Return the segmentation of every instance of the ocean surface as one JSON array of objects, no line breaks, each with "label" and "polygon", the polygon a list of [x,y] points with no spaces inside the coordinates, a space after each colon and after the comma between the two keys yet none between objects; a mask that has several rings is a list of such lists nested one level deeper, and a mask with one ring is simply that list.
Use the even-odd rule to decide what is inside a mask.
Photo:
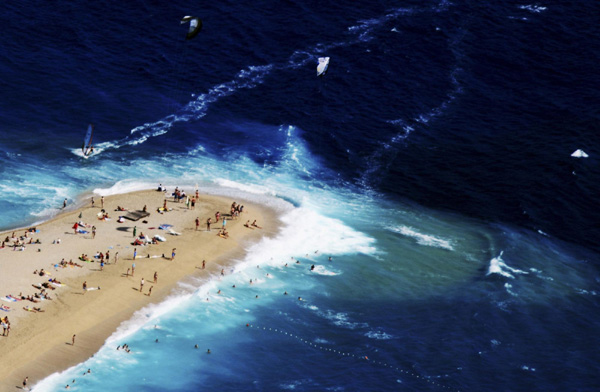
[{"label": "ocean surface", "polygon": [[[205,283],[187,278],[165,302],[147,307],[125,322],[90,360],[37,383],[35,391],[107,391],[597,391],[600,384],[600,272],[600,140],[599,3],[595,1],[356,1],[350,2],[296,1],[208,2],[160,1],[47,2],[28,0],[4,3],[0,15],[3,34],[0,64],[0,228],[26,227],[54,216],[66,197],[71,208],[92,194],[107,195],[165,185],[247,199],[270,205],[280,214],[284,229],[275,237],[256,243],[234,269]],[[201,17],[205,27],[194,40],[185,41],[187,26],[178,23],[185,14]],[[81,146],[89,122],[95,124],[95,154],[83,160]],[[317,58],[331,57],[328,74],[316,77]],[[570,157],[577,148],[586,151],[588,158]],[[115,348],[126,342],[132,350],[129,354]]]}]

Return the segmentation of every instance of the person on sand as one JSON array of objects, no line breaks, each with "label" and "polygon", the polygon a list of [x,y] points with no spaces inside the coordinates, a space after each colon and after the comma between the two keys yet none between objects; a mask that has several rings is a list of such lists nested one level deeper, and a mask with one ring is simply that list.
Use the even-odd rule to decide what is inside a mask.
[{"label": "person on sand", "polygon": [[135,263],[132,264],[132,270],[131,268],[132,272],[132,277],[134,277],[135,267]]},{"label": "person on sand", "polygon": [[137,231],[137,226],[134,226],[133,231],[133,236],[135,239]]},{"label": "person on sand", "polygon": [[24,390],[27,386],[28,381],[28,377],[25,377],[25,378],[22,383],[23,384],[23,388]]},{"label": "person on sand", "polygon": [[92,239],[94,239],[96,234],[96,227],[94,226],[92,226]]},{"label": "person on sand", "polygon": [[142,292],[144,284],[145,282],[143,277],[140,282],[140,290],[138,291]]},{"label": "person on sand", "polygon": [[215,214],[216,222],[218,222],[220,217],[220,213],[218,210]]},{"label": "person on sand", "polygon": [[154,274],[154,282],[156,285],[158,277],[158,273],[156,271]]},{"label": "person on sand", "polygon": [[205,269],[206,263],[206,262],[204,259],[202,262],[202,269]]},{"label": "person on sand", "polygon": [[95,204],[94,198],[92,196],[91,198],[91,207],[93,208]]},{"label": "person on sand", "polygon": [[152,285],[149,289],[148,294],[146,295],[150,296],[151,294],[151,292],[153,287]]},{"label": "person on sand", "polygon": [[119,254],[119,252],[116,252],[114,259],[115,260],[114,263],[116,264],[118,260]]},{"label": "person on sand", "polygon": [[101,196],[101,208],[104,208],[104,196]]},{"label": "person on sand", "polygon": [[195,229],[197,232],[200,224],[200,221],[198,217],[195,220],[195,225],[196,229]]},{"label": "person on sand", "polygon": [[249,220],[243,225],[248,228],[253,229],[250,224],[250,221]]},{"label": "person on sand", "polygon": [[74,346],[75,342],[76,335],[74,334],[72,337],[72,346]]},{"label": "person on sand", "polygon": [[74,229],[74,234],[77,235],[79,226],[78,222],[75,222],[75,223],[72,228]]},{"label": "person on sand", "polygon": [[67,198],[65,198],[63,204],[63,208],[62,206],[63,209],[66,208],[67,204]]},{"label": "person on sand", "polygon": [[87,281],[84,281],[82,285],[83,290],[83,294],[85,294],[87,290]]},{"label": "person on sand", "polygon": [[258,221],[254,220],[251,225],[252,226],[260,229],[263,227],[258,226],[257,222]]},{"label": "person on sand", "polygon": [[135,261],[137,254],[137,248],[134,248],[133,260],[134,259]]},{"label": "person on sand", "polygon": [[207,231],[210,231],[211,230],[210,227],[212,220],[213,219],[209,217],[206,222],[207,227]]},{"label": "person on sand", "polygon": [[172,251],[171,259],[169,260],[174,260],[174,259],[176,255],[176,248],[173,248]]}]

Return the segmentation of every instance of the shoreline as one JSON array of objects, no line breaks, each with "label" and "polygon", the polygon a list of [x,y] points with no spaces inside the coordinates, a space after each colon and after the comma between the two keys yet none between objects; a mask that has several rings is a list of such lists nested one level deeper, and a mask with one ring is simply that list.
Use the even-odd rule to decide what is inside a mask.
[{"label": "shoreline", "polygon": [[[55,277],[64,285],[48,291],[52,299],[35,303],[25,300],[16,302],[0,301],[0,305],[11,307],[9,312],[0,312],[1,317],[9,316],[11,326],[10,337],[0,336],[0,384],[2,391],[21,386],[24,378],[29,376],[29,385],[33,385],[48,376],[82,362],[96,353],[123,322],[131,319],[134,313],[150,304],[161,302],[171,294],[181,281],[190,276],[199,277],[206,282],[244,256],[248,245],[276,232],[280,224],[274,211],[266,206],[243,200],[236,200],[245,205],[244,211],[236,221],[228,217],[226,228],[230,236],[227,240],[216,235],[221,222],[212,224],[210,232],[206,231],[206,219],[210,217],[215,220],[214,212],[228,213],[232,201],[229,197],[201,194],[194,210],[188,209],[184,202],[178,203],[168,196],[167,207],[173,210],[160,215],[156,209],[164,205],[165,195],[152,189],[103,197],[105,209],[111,221],[98,220],[97,214],[101,209],[99,196],[94,196],[97,205],[93,207],[83,201],[80,208],[64,212],[36,226],[39,232],[32,235],[34,241],[40,238],[41,244],[26,244],[24,252],[8,248],[0,249],[0,297],[22,294],[26,296],[41,291],[31,286]],[[122,206],[130,210],[140,210],[146,204],[151,215],[136,222],[127,220],[118,224],[116,206]],[[161,235],[167,242],[142,246],[132,246],[134,226],[139,236],[144,231],[148,236]],[[108,250],[111,254],[109,261],[101,270],[99,262],[83,262],[77,257],[84,253],[91,257],[98,251],[103,253]],[[73,223],[81,220],[98,228],[94,239],[91,233],[74,235]],[[157,227],[164,223],[172,224],[175,232],[182,235],[170,235]],[[25,228],[0,232],[1,241],[15,231],[17,236],[24,234]],[[257,220],[263,229],[246,228],[243,222]],[[62,258],[82,266],[55,267]],[[23,310],[25,306],[39,308],[44,312],[31,312]],[[88,288],[101,288],[83,292],[82,281],[87,281]],[[39,276],[32,271],[42,269],[51,275]],[[135,262],[135,276],[125,276]],[[169,261],[172,247],[177,249],[175,259]],[[146,282],[141,293],[139,289],[142,276]],[[200,269],[203,259],[207,260],[206,269]],[[200,227],[196,230],[195,218],[200,218]],[[158,281],[154,284],[153,273],[158,272]],[[115,253],[119,251],[119,260],[114,264]],[[137,259],[133,259],[133,250],[137,248]],[[71,344],[72,335],[76,335],[75,345]],[[52,243],[60,237],[60,244]],[[148,289],[152,286],[152,293],[148,296]]]}]

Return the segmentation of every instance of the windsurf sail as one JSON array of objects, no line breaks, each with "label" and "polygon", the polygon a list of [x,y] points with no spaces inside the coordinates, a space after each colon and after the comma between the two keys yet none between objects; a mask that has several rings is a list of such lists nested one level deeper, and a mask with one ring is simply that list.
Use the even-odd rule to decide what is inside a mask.
[{"label": "windsurf sail", "polygon": [[93,151],[92,141],[94,128],[92,124],[91,123],[88,127],[87,131],[82,148],[82,152],[84,156],[89,156]]},{"label": "windsurf sail", "polygon": [[322,57],[318,59],[319,63],[317,67],[317,76],[322,76],[326,74],[328,68],[330,57]]},{"label": "windsurf sail", "polygon": [[186,16],[181,20],[181,24],[187,23],[189,22],[190,23],[188,32],[186,36],[186,40],[188,40],[192,39],[198,35],[202,28],[202,21],[198,17],[190,16]]},{"label": "windsurf sail", "polygon": [[572,153],[571,156],[577,158],[588,158],[589,156],[586,152],[581,149],[578,149]]}]

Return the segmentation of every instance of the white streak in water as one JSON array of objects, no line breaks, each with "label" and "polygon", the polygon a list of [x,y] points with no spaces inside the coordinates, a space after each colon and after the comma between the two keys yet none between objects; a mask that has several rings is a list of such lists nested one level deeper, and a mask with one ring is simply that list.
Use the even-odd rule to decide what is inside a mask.
[{"label": "white streak in water", "polygon": [[423,234],[410,227],[406,226],[400,226],[398,227],[391,227],[390,230],[408,237],[412,238],[416,240],[418,244],[422,245],[435,247],[450,250],[454,250],[452,243],[448,240],[443,239],[433,236],[434,235]]},{"label": "white streak in water", "polygon": [[502,250],[499,256],[491,259],[489,267],[486,276],[493,274],[499,274],[509,278],[514,279],[514,275],[511,273],[518,274],[527,274],[529,273],[509,266],[502,260],[503,251]]}]

